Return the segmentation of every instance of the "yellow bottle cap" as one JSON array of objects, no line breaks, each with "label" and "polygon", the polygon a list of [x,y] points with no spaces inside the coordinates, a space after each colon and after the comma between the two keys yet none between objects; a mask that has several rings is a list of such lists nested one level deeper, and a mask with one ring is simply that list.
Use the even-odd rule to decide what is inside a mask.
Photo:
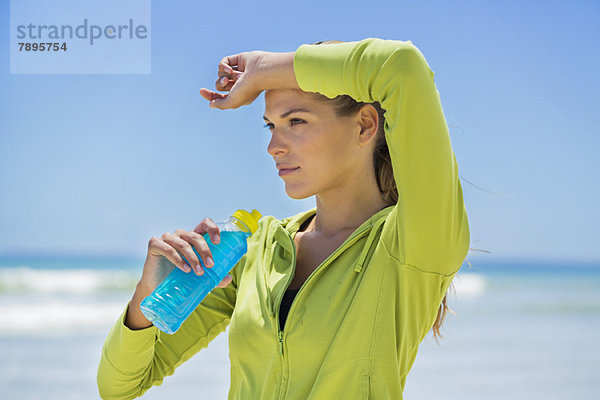
[{"label": "yellow bottle cap", "polygon": [[260,212],[254,209],[250,213],[242,209],[238,209],[232,216],[240,220],[246,227],[237,225],[241,228],[245,230],[246,228],[250,229],[252,235],[258,228],[258,221],[262,216]]}]

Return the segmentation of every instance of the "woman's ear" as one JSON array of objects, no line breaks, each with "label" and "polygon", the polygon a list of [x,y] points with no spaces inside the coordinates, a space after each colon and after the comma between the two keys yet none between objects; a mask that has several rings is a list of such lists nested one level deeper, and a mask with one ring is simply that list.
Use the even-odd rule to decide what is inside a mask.
[{"label": "woman's ear", "polygon": [[356,116],[358,124],[360,125],[360,130],[359,141],[360,145],[368,145],[371,141],[375,139],[377,135],[379,123],[379,117],[378,113],[376,109],[372,104],[366,104],[361,107]]}]

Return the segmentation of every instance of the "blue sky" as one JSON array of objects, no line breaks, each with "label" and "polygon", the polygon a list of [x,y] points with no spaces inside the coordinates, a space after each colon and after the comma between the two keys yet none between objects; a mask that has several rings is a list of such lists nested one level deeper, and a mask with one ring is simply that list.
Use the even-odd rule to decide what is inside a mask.
[{"label": "blue sky", "polygon": [[0,254],[23,253],[145,255],[149,238],[178,228],[191,229],[205,217],[223,220],[240,207],[283,218],[315,206],[314,197],[303,200],[289,199],[267,150],[270,133],[263,128],[263,94],[252,105],[227,111],[210,109],[198,92],[201,87],[214,88],[218,61],[224,56],[250,50],[291,52],[304,43],[333,39],[351,41],[371,37],[411,41],[422,51],[434,73],[458,163],[471,229],[471,247],[491,251],[489,255],[477,252],[469,257],[522,258],[600,261],[600,213],[598,209],[600,170],[597,154],[600,148],[599,73],[600,4],[593,1],[558,2],[554,1],[433,1],[325,2],[321,1],[216,3],[191,1],[151,2],[151,74],[26,75],[10,74],[9,31],[9,1],[2,1],[0,15],[0,123]]}]

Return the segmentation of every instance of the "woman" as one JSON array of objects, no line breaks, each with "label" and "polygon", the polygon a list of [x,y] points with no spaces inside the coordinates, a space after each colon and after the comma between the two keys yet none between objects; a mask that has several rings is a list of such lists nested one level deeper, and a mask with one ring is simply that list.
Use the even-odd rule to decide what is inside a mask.
[{"label": "woman", "polygon": [[[216,244],[219,232],[212,219],[206,218],[191,232],[180,230],[151,239],[142,277],[133,297],[106,339],[98,372],[99,391],[104,398],[134,398],[173,373],[175,368],[199,351],[228,326],[231,374],[230,399],[401,399],[406,377],[414,361],[418,346],[432,327],[437,335],[446,309],[445,293],[468,252],[470,236],[457,167],[433,74],[421,52],[411,42],[369,38],[359,41],[303,45],[291,53],[248,52],[225,57],[219,64],[216,88],[225,94],[202,88],[201,94],[213,108],[230,109],[251,103],[265,90],[265,122],[272,135],[268,148],[290,197],[300,199],[315,195],[317,207],[282,220],[267,215],[259,220],[259,228],[249,241],[249,250],[217,288],[213,290],[174,336],[161,333],[139,312],[139,303],[174,265],[189,271],[179,253],[195,264],[201,261],[210,268],[208,247],[200,235],[207,232]],[[190,246],[197,248],[202,260],[198,260]],[[194,273],[203,273],[199,265]]]}]

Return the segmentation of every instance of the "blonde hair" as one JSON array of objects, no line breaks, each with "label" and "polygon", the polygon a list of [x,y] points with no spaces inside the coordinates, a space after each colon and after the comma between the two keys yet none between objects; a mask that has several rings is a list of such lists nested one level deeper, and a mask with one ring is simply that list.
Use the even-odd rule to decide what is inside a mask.
[{"label": "blonde hair", "polygon": [[[362,102],[358,102],[348,95],[339,95],[332,99],[320,94],[315,94],[321,100],[332,103],[337,115],[340,116],[347,116],[356,114],[364,105],[370,104],[377,110],[379,123],[373,159],[373,163],[377,182],[382,198],[386,204],[392,205],[398,203],[398,193],[393,173],[391,159],[385,136],[384,125],[384,111],[379,102],[368,103]],[[433,335],[436,342],[441,338],[440,329],[446,316],[447,311],[456,314],[447,304],[447,297],[448,293],[446,293],[439,307],[436,319],[432,327]],[[311,43],[313,45],[343,43],[343,41],[331,40]],[[454,289],[452,282],[448,290]]]}]

